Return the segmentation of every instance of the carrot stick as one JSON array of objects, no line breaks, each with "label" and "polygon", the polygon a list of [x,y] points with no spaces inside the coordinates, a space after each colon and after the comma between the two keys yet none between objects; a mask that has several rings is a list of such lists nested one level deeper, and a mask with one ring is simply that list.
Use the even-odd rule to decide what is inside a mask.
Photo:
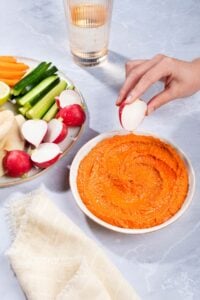
[{"label": "carrot stick", "polygon": [[1,71],[0,69],[0,78],[11,79],[18,79],[22,78],[22,77],[25,73],[25,71]]},{"label": "carrot stick", "polygon": [[11,70],[15,71],[14,70],[18,71],[16,70],[21,71],[19,70],[23,71],[27,70],[29,67],[26,65],[22,63],[16,63],[4,62],[0,61],[0,71],[13,71]]},{"label": "carrot stick", "polygon": [[4,79],[0,78],[0,81],[2,81],[11,87],[12,87],[20,80],[18,79]]},{"label": "carrot stick", "polygon": [[14,62],[12,63],[16,62],[16,58],[12,56],[0,56],[0,61],[7,62]]}]

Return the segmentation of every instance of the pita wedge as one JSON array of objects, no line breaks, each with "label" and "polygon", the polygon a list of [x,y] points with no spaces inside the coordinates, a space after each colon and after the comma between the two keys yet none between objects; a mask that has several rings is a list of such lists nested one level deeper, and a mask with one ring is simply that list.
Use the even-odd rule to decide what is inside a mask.
[{"label": "pita wedge", "polygon": [[9,111],[10,110],[6,110],[4,111],[0,111],[0,142],[1,142],[3,138],[7,135],[11,128],[13,124],[14,120],[14,116],[13,112]]},{"label": "pita wedge", "polygon": [[24,117],[20,115],[18,115],[14,118],[12,126],[7,135],[6,140],[4,147],[4,149],[9,151],[16,150],[24,150],[25,145],[25,141],[21,134],[21,126],[25,121]]}]

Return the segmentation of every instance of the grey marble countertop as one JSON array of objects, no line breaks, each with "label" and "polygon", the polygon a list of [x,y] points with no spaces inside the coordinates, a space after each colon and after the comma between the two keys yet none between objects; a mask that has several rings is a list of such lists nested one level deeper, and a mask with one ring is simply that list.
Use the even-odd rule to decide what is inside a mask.
[{"label": "grey marble countertop", "polygon": [[[99,133],[114,130],[120,128],[115,105],[118,90],[124,80],[124,62],[130,58],[149,58],[158,53],[163,53],[183,59],[189,60],[199,56],[200,50],[200,0],[134,0],[115,1],[113,14],[111,35],[109,60],[98,67],[88,68],[81,68],[73,63],[69,50],[62,0],[14,0],[10,1],[0,0],[0,54],[10,54],[48,60],[52,61],[73,79],[82,92],[88,105],[90,116],[90,123],[88,128],[80,141],[67,157],[62,160],[41,178],[25,184],[0,190],[0,300],[19,300],[25,298],[4,254],[10,243],[7,226],[3,218],[3,207],[6,203],[6,199],[13,191],[27,192],[38,187],[42,182],[46,187],[50,196],[63,211],[91,237],[104,248],[110,258],[120,270],[124,276],[137,291],[143,300],[200,300],[200,186],[200,95],[196,94],[192,97],[166,105],[146,119],[139,129],[148,131],[169,139],[185,151],[193,164],[195,170],[197,183],[195,196],[189,209],[178,221],[166,228],[157,232],[135,236],[131,236],[113,233],[99,226],[88,220],[77,207],[67,184],[67,168],[76,152],[85,142]],[[147,100],[160,86],[156,85],[145,96]]]}]

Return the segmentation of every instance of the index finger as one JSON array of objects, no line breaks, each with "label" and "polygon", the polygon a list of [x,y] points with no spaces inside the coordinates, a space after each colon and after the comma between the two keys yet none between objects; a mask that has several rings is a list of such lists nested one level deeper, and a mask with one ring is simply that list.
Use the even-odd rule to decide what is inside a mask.
[{"label": "index finger", "polygon": [[130,71],[134,70],[132,69],[138,66],[147,61],[148,60],[144,60],[144,59],[142,60],[133,60],[127,61],[126,65],[125,66],[126,73],[126,77],[129,75]]},{"label": "index finger", "polygon": [[158,81],[162,78],[170,75],[170,70],[167,64],[163,61],[161,61],[161,62],[157,64],[149,70],[143,75],[135,86],[129,94],[125,101],[125,103],[131,103],[141,96],[149,87]]},{"label": "index finger", "polygon": [[161,54],[157,55],[152,59],[151,60],[147,60],[143,63],[136,66],[131,70],[122,87],[119,93],[119,96],[116,103],[118,105],[125,99],[130,92],[135,86],[142,76],[155,65],[159,63],[163,58],[163,55],[159,55]]}]

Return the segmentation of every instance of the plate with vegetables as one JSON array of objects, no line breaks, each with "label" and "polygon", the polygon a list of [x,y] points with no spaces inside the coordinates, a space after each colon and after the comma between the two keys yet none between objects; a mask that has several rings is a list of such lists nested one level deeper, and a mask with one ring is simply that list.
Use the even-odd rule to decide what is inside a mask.
[{"label": "plate with vegetables", "polygon": [[46,171],[65,155],[73,145],[79,138],[83,130],[86,119],[86,106],[83,98],[80,92],[74,85],[72,81],[66,76],[51,62],[41,62],[27,58],[7,56],[0,56],[0,187],[10,186],[31,180],[42,174]]}]

